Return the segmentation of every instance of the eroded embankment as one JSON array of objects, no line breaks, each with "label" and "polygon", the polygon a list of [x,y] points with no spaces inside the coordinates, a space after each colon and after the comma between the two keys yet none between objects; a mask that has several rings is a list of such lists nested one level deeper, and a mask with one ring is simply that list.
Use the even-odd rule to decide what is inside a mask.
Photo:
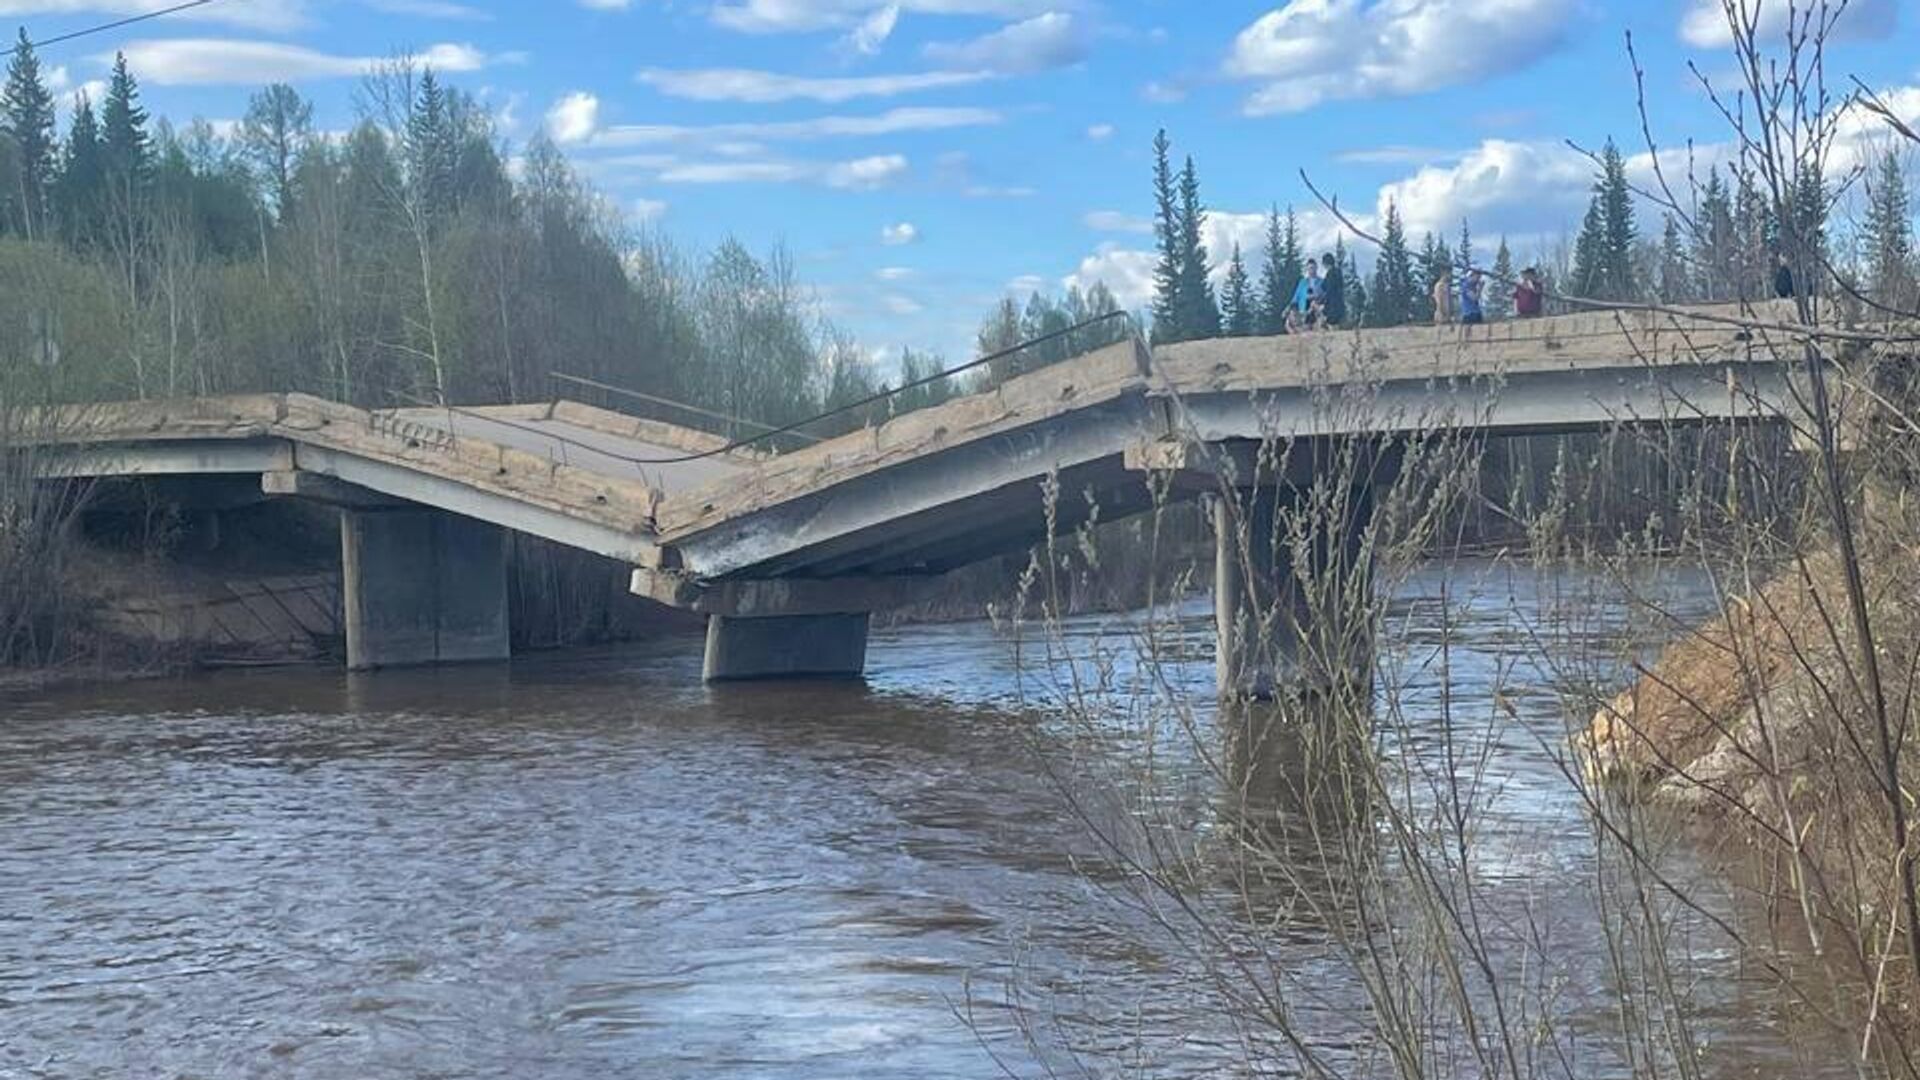
[{"label": "eroded embankment", "polygon": [[[1914,712],[1915,669],[1920,662],[1920,563],[1898,529],[1863,527],[1865,610],[1883,693],[1875,695],[1841,559],[1831,547],[1789,561],[1761,584],[1731,598],[1720,616],[1669,646],[1627,691],[1598,711],[1584,734],[1590,772],[1631,799],[1683,807],[1736,830],[1770,859],[1794,868],[1779,884],[1823,923],[1885,934],[1886,914],[1899,910],[1901,886],[1894,832],[1895,810],[1913,816],[1912,784],[1920,754],[1904,736]],[[1888,798],[1889,747],[1905,789]]]}]

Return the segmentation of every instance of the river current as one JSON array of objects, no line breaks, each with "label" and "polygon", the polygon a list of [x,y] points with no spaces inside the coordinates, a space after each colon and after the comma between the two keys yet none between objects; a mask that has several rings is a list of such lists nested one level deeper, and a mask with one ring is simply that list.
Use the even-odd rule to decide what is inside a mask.
[{"label": "river current", "polygon": [[[1233,1028],[1197,1002],[1192,958],[1167,947],[1089,871],[1100,851],[1062,794],[1075,783],[1034,752],[1057,680],[1037,680],[990,624],[905,627],[876,635],[866,685],[700,686],[698,640],[530,657],[505,666],[351,676],[326,669],[237,672],[40,695],[5,702],[0,729],[0,1078],[131,1077],[974,1078],[1039,1075],[1066,1062],[1097,1076],[1246,1076]],[[1583,808],[1554,752],[1567,719],[1548,673],[1532,668],[1542,624],[1601,649],[1627,627],[1627,607],[1585,604],[1577,626],[1562,617],[1567,577],[1470,563],[1419,574],[1401,591],[1392,621],[1412,675],[1395,691],[1415,733],[1426,709],[1486,717],[1496,692],[1517,720],[1486,728],[1486,826],[1476,834],[1475,871],[1527,909],[1567,913],[1564,992],[1595,1043],[1574,1075],[1615,1075],[1604,951],[1580,925],[1594,852]],[[1706,1076],[1803,1075],[1735,963],[1703,947],[1702,1028],[1713,1036]],[[1169,670],[1173,689],[1210,701],[1209,612],[1203,600],[1182,610],[1177,629],[1192,647]],[[1334,1043],[1356,1000],[1331,969],[1316,1001]],[[1709,609],[1700,582],[1675,578],[1667,607],[1681,619]],[[1114,618],[1069,624],[1067,651],[1114,640]],[[1311,927],[1295,927],[1302,971],[1326,962]],[[1453,647],[1444,667],[1422,657],[1444,625]],[[1108,755],[1146,752],[1115,739]]]}]

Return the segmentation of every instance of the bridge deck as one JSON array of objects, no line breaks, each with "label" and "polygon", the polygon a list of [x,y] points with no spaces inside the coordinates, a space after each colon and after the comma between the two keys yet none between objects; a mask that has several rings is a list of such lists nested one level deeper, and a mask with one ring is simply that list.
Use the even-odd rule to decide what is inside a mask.
[{"label": "bridge deck", "polygon": [[737,479],[756,470],[762,459],[743,453],[721,453],[725,442],[697,432],[602,412],[568,402],[527,407],[487,407],[457,410],[413,408],[394,415],[448,432],[457,439],[478,441],[525,452],[567,466],[610,477],[638,482],[666,496]]},{"label": "bridge deck", "polygon": [[1463,425],[1515,431],[1592,428],[1634,418],[1703,419],[1780,414],[1794,351],[1790,311],[1768,305],[1747,314],[1774,329],[1731,326],[1728,308],[1694,316],[1604,312],[1466,328],[1406,328],[1187,343],[1148,352],[1128,342],[793,453],[771,456],[731,451],[715,436],[573,404],[368,412],[297,395],[86,407],[56,419],[42,440],[63,450],[48,467],[50,474],[103,476],[193,472],[308,472],[595,552],[686,581],[924,575],[1025,545],[1040,527],[1039,481],[1059,475],[1065,491],[1098,493],[1119,513],[1134,509],[1145,486],[1124,459],[1140,446]]}]

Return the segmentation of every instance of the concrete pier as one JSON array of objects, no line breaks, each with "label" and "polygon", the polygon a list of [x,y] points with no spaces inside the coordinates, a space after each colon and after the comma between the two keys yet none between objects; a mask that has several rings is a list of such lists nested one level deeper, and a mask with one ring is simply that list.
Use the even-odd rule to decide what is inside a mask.
[{"label": "concrete pier", "polygon": [[1366,684],[1372,678],[1371,566],[1364,539],[1373,506],[1369,491],[1356,489],[1338,498],[1314,500],[1309,490],[1282,486],[1243,490],[1214,497],[1216,661],[1218,691],[1225,699],[1272,699],[1292,688],[1316,693]]},{"label": "concrete pier", "polygon": [[721,615],[710,616],[705,656],[705,679],[710,682],[810,678],[856,679],[863,676],[871,615],[863,614],[822,614],[750,618]]},{"label": "concrete pier", "polygon": [[506,660],[510,655],[506,535],[499,527],[433,510],[351,511],[341,512],[344,596],[343,609],[349,669],[358,670],[435,664]]}]

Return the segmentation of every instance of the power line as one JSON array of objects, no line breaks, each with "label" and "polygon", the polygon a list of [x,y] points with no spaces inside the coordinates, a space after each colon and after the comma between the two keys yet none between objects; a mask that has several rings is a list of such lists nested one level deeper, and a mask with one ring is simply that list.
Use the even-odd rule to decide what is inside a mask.
[{"label": "power line", "polygon": [[[40,41],[30,42],[25,46],[37,50],[44,47],[118,29],[215,3],[218,0],[191,0],[166,8],[124,18],[111,22],[51,37]],[[0,57],[10,57],[19,52],[23,46],[15,45],[0,53]]]}]

